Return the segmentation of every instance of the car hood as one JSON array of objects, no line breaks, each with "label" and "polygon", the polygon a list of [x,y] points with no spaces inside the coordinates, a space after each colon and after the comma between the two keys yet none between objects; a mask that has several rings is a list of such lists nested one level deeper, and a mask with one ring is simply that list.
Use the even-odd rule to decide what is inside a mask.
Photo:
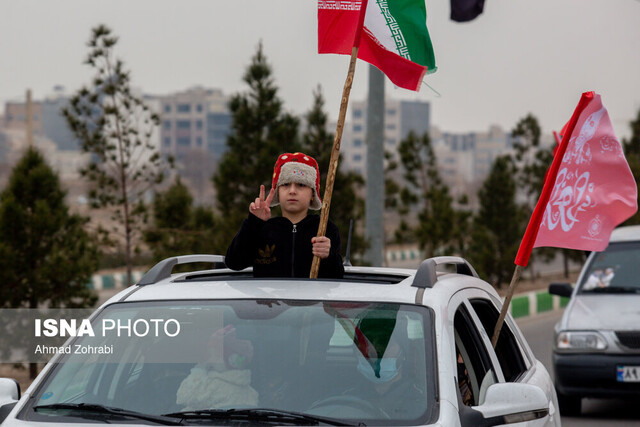
[{"label": "car hood", "polygon": [[634,295],[625,294],[621,295],[576,295],[572,305],[565,315],[567,329],[593,329],[616,330],[633,330],[637,329],[640,322],[640,295]]}]

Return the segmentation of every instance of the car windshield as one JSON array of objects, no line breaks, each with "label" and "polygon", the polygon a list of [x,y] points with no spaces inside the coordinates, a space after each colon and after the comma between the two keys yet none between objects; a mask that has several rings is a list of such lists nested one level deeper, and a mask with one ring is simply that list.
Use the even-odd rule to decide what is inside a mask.
[{"label": "car windshield", "polygon": [[274,424],[282,424],[281,414],[302,415],[354,424],[404,425],[428,422],[437,417],[437,383],[432,309],[400,304],[273,300],[226,300],[222,301],[120,303],[107,306],[93,321],[95,335],[86,334],[73,341],[70,354],[65,354],[36,392],[29,417],[49,420],[53,417],[64,417],[65,423],[118,414],[130,416],[132,412],[185,421],[215,418],[217,424],[237,423],[239,417],[262,422],[255,414],[272,416]]},{"label": "car windshield", "polygon": [[640,259],[640,242],[626,242],[622,243],[613,243],[609,245],[605,251],[596,254],[591,260],[587,270],[582,276],[579,293],[640,293],[640,275],[638,275],[638,263]]}]

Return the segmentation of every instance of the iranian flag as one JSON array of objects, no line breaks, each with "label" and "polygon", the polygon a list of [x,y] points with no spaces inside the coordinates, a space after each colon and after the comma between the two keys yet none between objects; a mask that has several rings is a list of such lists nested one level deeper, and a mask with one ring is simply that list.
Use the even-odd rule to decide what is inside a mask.
[{"label": "iranian flag", "polygon": [[583,94],[573,115],[562,131],[562,138],[557,148],[538,203],[535,208],[519,249],[515,263],[520,266],[527,265],[532,248],[546,246],[593,251],[602,251],[607,247],[612,229],[637,212],[637,186],[623,152],[622,146],[615,135],[607,110],[602,104],[601,97],[592,91]]},{"label": "iranian flag", "polygon": [[[329,53],[350,55],[353,47],[359,47],[357,57],[377,67],[397,86],[410,90],[419,91],[424,75],[436,71],[434,52],[426,25],[426,9],[424,0],[318,0],[318,52],[322,54]],[[366,5],[362,29],[358,32],[361,17],[360,13],[362,4]]]}]

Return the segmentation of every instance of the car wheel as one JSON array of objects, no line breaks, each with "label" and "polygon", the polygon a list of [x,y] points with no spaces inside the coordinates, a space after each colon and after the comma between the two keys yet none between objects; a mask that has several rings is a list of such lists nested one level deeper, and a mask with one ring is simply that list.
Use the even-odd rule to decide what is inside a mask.
[{"label": "car wheel", "polygon": [[566,416],[579,416],[581,412],[581,397],[577,396],[570,396],[559,393],[557,393],[558,402],[561,415]]}]

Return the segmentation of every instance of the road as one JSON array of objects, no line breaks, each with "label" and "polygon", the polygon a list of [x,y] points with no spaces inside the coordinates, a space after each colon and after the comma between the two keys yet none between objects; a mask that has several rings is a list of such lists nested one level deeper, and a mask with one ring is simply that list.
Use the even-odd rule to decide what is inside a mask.
[{"label": "road", "polygon": [[[598,399],[582,399],[582,417],[562,417],[562,426],[632,426],[636,427],[640,425],[640,411],[635,411],[637,402],[628,400]],[[517,322],[535,355],[545,366],[551,375],[553,375],[552,362],[552,351],[553,327],[560,319],[562,312],[557,311],[518,320]]]}]

